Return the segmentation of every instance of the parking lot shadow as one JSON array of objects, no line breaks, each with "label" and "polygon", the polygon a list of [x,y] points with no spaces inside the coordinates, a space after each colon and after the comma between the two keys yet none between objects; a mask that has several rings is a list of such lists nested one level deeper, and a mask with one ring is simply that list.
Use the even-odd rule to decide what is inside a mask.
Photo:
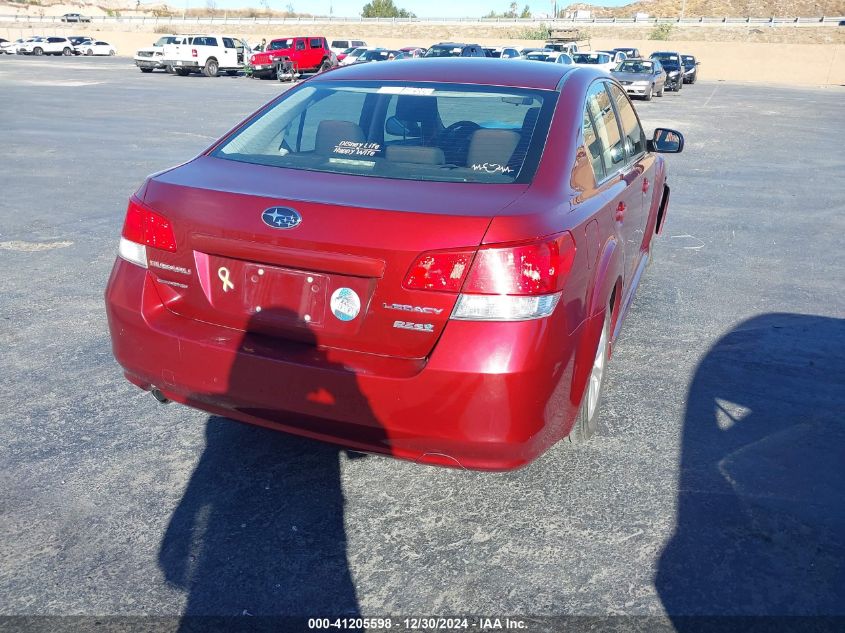
[{"label": "parking lot shadow", "polygon": [[[188,593],[180,631],[239,630],[293,630],[284,617],[348,617],[358,615],[358,601],[348,567],[340,462],[342,450],[332,445],[212,416],[207,423],[205,449],[171,518],[160,547],[159,564],[168,582]],[[370,422],[369,435],[375,442],[380,431],[352,372],[330,362],[316,344],[318,337],[304,329],[291,328],[291,312],[264,310],[260,321],[252,320],[240,344],[241,352],[231,368],[226,396],[251,392],[266,409],[239,409],[245,413],[265,417],[277,416],[277,422],[308,428],[330,423],[308,415],[285,416],[274,412],[270,405],[282,400],[303,410],[330,415],[332,407],[357,410],[360,418]],[[323,384],[314,384],[304,370],[296,374],[274,375],[271,365],[256,365],[253,357],[277,354],[309,359],[310,365],[319,364],[330,378]],[[196,394],[194,400],[208,399],[208,395]],[[292,334],[301,338],[298,342],[287,338]],[[360,453],[351,453],[350,458],[362,458]]]},{"label": "parking lot shadow", "polygon": [[686,618],[681,616],[828,616],[845,614],[845,329],[845,320],[805,315],[772,313],[746,320],[715,343],[698,367],[689,390],[682,438],[676,530],[661,556],[655,584],[665,609],[679,631],[822,630],[784,628],[785,619],[757,622]]}]

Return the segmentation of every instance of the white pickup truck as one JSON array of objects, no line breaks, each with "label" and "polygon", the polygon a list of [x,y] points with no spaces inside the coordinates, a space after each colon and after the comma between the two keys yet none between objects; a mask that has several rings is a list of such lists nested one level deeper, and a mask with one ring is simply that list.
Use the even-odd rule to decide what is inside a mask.
[{"label": "white pickup truck", "polygon": [[165,45],[161,61],[162,65],[171,67],[176,74],[183,76],[193,72],[202,73],[209,77],[215,77],[222,71],[229,75],[236,75],[244,66],[244,62],[251,51],[246,43],[240,39],[232,36],[197,34],[178,37],[175,42]]}]

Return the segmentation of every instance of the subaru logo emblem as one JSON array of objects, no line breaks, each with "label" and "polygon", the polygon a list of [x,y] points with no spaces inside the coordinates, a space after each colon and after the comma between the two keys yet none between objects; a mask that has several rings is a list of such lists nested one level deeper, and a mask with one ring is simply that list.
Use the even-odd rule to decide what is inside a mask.
[{"label": "subaru logo emblem", "polygon": [[301,216],[295,209],[284,207],[271,207],[262,211],[262,219],[264,223],[273,228],[284,229],[291,229],[301,224],[302,218]]}]

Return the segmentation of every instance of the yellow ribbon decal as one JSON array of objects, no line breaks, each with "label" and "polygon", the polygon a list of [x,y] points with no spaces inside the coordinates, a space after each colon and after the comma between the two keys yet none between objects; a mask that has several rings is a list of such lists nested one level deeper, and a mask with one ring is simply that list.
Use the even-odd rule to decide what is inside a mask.
[{"label": "yellow ribbon decal", "polygon": [[234,290],[235,286],[230,280],[230,271],[225,267],[220,267],[218,270],[218,278],[222,281],[223,287],[223,291],[226,292],[230,289]]}]

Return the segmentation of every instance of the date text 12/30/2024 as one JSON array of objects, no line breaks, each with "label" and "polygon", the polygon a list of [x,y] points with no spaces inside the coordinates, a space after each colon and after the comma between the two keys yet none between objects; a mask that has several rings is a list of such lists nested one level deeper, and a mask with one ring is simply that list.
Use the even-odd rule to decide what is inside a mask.
[{"label": "date text 12/30/2024", "polygon": [[308,618],[308,628],[314,630],[355,630],[366,629],[407,631],[422,630],[475,630],[484,631],[507,630],[527,630],[527,623],[523,620],[506,617],[445,618],[439,617],[410,617],[406,618],[374,617],[366,618]]}]

